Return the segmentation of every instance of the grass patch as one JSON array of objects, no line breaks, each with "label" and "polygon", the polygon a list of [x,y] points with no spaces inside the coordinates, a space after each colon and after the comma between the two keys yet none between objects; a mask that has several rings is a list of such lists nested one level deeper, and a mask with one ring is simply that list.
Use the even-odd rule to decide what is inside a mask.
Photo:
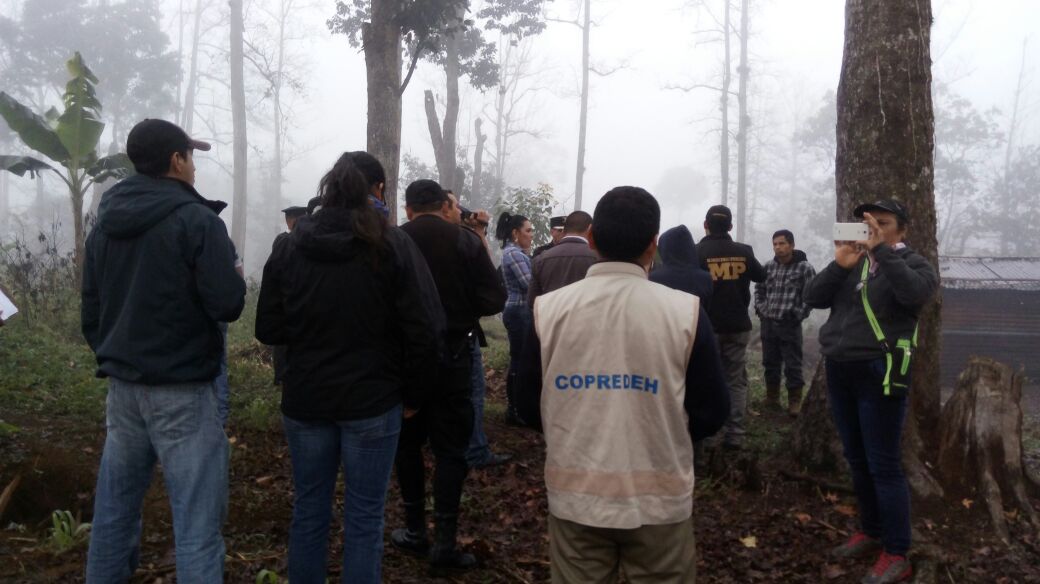
[{"label": "grass patch", "polygon": [[482,349],[485,368],[501,371],[506,371],[509,364],[509,344],[506,330],[501,320],[498,316],[482,318],[480,322],[488,343],[488,347]]},{"label": "grass patch", "polygon": [[47,323],[39,320],[31,323],[25,319],[13,319],[0,330],[0,403],[3,411],[14,411],[36,415],[63,415],[98,423],[104,419],[105,381],[95,377],[96,362],[93,353],[82,337],[71,339],[67,330],[57,331]]}]

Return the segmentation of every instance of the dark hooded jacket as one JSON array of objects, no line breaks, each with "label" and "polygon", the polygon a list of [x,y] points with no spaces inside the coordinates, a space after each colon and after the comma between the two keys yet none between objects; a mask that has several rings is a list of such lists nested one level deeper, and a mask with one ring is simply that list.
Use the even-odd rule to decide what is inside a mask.
[{"label": "dark hooded jacket", "polygon": [[686,226],[680,225],[664,232],[659,238],[658,249],[662,264],[655,267],[649,274],[649,280],[673,289],[683,291],[696,296],[700,299],[702,307],[707,311],[710,307],[713,291],[713,283],[709,272],[701,267],[696,247],[692,235]]},{"label": "dark hooded jacket", "polygon": [[95,353],[98,366],[97,375],[148,385],[157,385],[211,381],[219,374],[224,341],[217,323],[236,321],[244,307],[245,283],[235,270],[235,252],[223,222],[216,215],[226,204],[205,199],[191,186],[175,179],[134,175],[116,184],[104,194],[99,206],[97,223],[86,240],[82,290],[82,332]]},{"label": "dark hooded jacket", "polygon": [[294,419],[323,421],[362,419],[383,414],[403,401],[406,407],[419,408],[429,375],[437,367],[438,349],[434,319],[426,307],[419,278],[432,279],[412,241],[399,228],[387,227],[384,238],[385,245],[375,258],[369,251],[371,246],[354,234],[352,210],[325,207],[313,215],[299,219],[286,244],[275,246],[264,268],[258,303],[255,334],[258,340],[268,345],[287,345],[281,409],[284,414]]}]

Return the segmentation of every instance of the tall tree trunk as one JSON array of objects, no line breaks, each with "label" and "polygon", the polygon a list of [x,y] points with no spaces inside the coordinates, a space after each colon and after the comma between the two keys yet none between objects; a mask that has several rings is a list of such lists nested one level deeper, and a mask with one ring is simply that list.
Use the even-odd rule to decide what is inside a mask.
[{"label": "tall tree trunk", "polygon": [[194,25],[192,35],[192,45],[189,66],[188,78],[184,98],[184,106],[181,112],[180,126],[190,135],[192,131],[195,111],[195,98],[197,93],[199,73],[198,69],[199,47],[201,35],[201,20],[203,8],[202,0],[197,0],[194,13]]},{"label": "tall tree trunk", "polygon": [[244,258],[246,253],[247,201],[247,137],[244,83],[244,65],[243,42],[244,25],[242,0],[229,0],[230,9],[230,72],[233,130],[233,193],[232,238],[240,258]]},{"label": "tall tree trunk", "polygon": [[178,7],[178,34],[177,57],[178,71],[175,102],[174,118],[180,124],[182,114],[183,102],[182,88],[183,78],[184,38],[185,28],[185,0],[179,0]]},{"label": "tall tree trunk", "polygon": [[585,168],[588,105],[589,97],[590,56],[591,8],[591,0],[585,0],[582,30],[582,86],[580,99],[579,128],[575,186],[574,210],[580,210],[582,206],[583,182]]},{"label": "tall tree trunk", "polygon": [[[281,92],[283,84],[283,75],[285,63],[286,25],[291,4],[287,0],[283,0],[279,3],[278,34],[278,46],[276,59],[277,67],[272,88],[273,98],[273,117],[274,143],[271,176],[271,195],[274,200],[274,209],[280,209],[283,203],[282,196],[283,168],[283,143],[284,139],[283,116],[281,101]],[[271,211],[270,215],[275,218],[275,233],[281,232],[281,215]]]},{"label": "tall tree trunk", "polygon": [[723,32],[724,54],[722,85],[720,95],[721,128],[720,135],[720,174],[721,204],[728,205],[730,156],[729,151],[729,103],[731,79],[731,0],[724,0],[724,28]]},{"label": "tall tree trunk", "polygon": [[456,157],[457,137],[457,126],[460,106],[459,85],[461,75],[459,64],[460,43],[459,39],[465,15],[465,7],[460,7],[457,12],[456,21],[452,24],[454,32],[446,40],[444,66],[446,82],[446,100],[443,124],[439,124],[433,92],[429,90],[424,92],[424,96],[427,119],[441,186],[447,190],[460,192],[463,185],[457,183],[458,174]]},{"label": "tall tree trunk", "polygon": [[0,233],[8,233],[10,213],[10,201],[9,172],[0,173]]},{"label": "tall tree trunk", "polygon": [[474,129],[477,140],[474,155],[473,175],[470,192],[469,204],[476,208],[480,207],[483,195],[482,191],[483,163],[483,154],[487,137],[482,131],[482,120],[478,117],[474,122]]},{"label": "tall tree trunk", "polygon": [[367,76],[368,119],[367,124],[367,150],[381,162],[386,173],[387,182],[384,187],[385,201],[390,210],[390,223],[397,224],[397,187],[400,157],[401,129],[401,35],[399,25],[395,22],[396,0],[372,0],[371,22],[364,25],[363,36]]},{"label": "tall tree trunk", "polygon": [[[1026,70],[1026,62],[1028,38],[1023,41],[1021,62],[1013,100],[1013,105],[1009,122],[1001,181],[1002,191],[1002,200],[999,206],[1002,211],[1002,217],[1009,217],[1014,211],[1012,207],[1011,194],[1009,182],[1014,151],[1015,138],[1019,128],[1020,104]],[[1015,235],[1005,231],[1000,233],[1000,251],[1002,256],[1009,256],[1011,239]]]},{"label": "tall tree trunk", "polygon": [[740,35],[741,49],[740,63],[738,67],[738,110],[739,114],[737,140],[738,148],[737,205],[736,238],[743,241],[746,236],[747,219],[748,215],[747,178],[748,154],[748,134],[750,123],[750,118],[748,112],[748,83],[749,79],[748,52],[749,18],[749,0],[742,0],[741,15],[741,31]]},{"label": "tall tree trunk", "polygon": [[[881,198],[897,198],[907,206],[911,219],[907,242],[938,269],[933,173],[934,141],[934,118],[931,97],[930,27],[932,20],[930,0],[908,3],[901,0],[847,0],[844,55],[837,99],[837,150],[835,162],[838,220],[850,221],[855,205]],[[936,297],[921,312],[919,342],[913,366],[910,411],[904,433],[904,463],[912,489],[918,497],[940,495],[942,490],[925,464],[928,453],[935,453],[939,412],[939,364],[940,300]],[[804,433],[825,431],[832,424],[819,418],[827,414],[822,408],[817,416],[801,420],[797,431],[803,442],[811,442]],[[826,391],[825,382],[813,384],[810,393]]]}]

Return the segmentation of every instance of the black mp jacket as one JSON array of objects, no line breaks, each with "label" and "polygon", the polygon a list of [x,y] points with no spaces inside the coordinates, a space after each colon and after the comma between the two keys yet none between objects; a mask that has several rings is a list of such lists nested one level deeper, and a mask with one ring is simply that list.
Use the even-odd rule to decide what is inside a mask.
[{"label": "black mp jacket", "polygon": [[245,283],[235,270],[235,251],[224,224],[216,214],[227,205],[204,199],[191,185],[172,178],[154,178],[137,174],[118,183],[102,195],[97,222],[86,241],[82,289],[81,322],[83,334],[97,357],[97,375],[145,385],[160,385],[212,381],[219,373],[224,340],[217,323],[237,321],[245,303]]},{"label": "black mp jacket", "polygon": [[257,310],[255,332],[257,340],[269,345],[287,345],[283,378],[282,413],[294,419],[320,421],[363,419],[379,415],[402,403],[411,409],[420,406],[426,376],[435,370],[438,357],[436,317],[429,312],[420,279],[430,276],[411,240],[396,227],[386,228],[385,247],[375,262],[366,251],[369,246],[352,231],[352,210],[325,207],[311,216],[300,218],[285,244],[276,245],[264,268]]},{"label": "black mp jacket", "polygon": [[767,275],[765,270],[755,257],[751,246],[734,241],[727,233],[720,235],[707,235],[698,243],[697,248],[701,267],[709,272],[714,284],[714,290],[708,313],[716,333],[738,333],[753,330],[748,310],[751,298],[750,282],[764,282]]}]

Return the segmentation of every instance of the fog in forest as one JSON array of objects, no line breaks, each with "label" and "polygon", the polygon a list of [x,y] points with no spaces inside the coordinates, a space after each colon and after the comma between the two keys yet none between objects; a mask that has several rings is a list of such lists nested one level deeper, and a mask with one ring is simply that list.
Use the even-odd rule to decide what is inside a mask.
[{"label": "fog in forest", "polygon": [[[824,264],[834,209],[835,100],[843,49],[844,3],[831,0],[729,0],[729,92],[725,92],[725,0],[473,1],[466,16],[470,29],[483,35],[475,55],[462,54],[455,160],[463,203],[496,211],[534,204],[547,195],[554,215],[575,209],[585,7],[590,7],[587,130],[581,207],[591,212],[600,196],[614,185],[646,187],[662,203],[662,229],[685,223],[698,235],[707,207],[724,200],[745,220],[735,237],[753,245],[759,258],[771,257],[770,236],[777,229],[790,228],[817,267]],[[213,151],[196,153],[198,191],[204,196],[232,203],[233,181],[229,3],[191,0],[0,0],[0,90],[47,120],[52,107],[59,113],[69,75],[64,64],[78,51],[94,75],[105,129],[98,142],[99,156],[123,151],[128,129],[145,116],[175,120],[197,138],[214,143]],[[1040,256],[1040,3],[1033,0],[935,0],[932,48],[936,124],[935,189],[941,255]],[[247,274],[257,278],[275,235],[284,228],[280,208],[308,203],[322,175],[343,151],[366,149],[366,67],[364,55],[342,28],[334,34],[329,24],[338,11],[334,0],[245,0],[243,50],[247,147],[245,259]],[[75,246],[69,187],[46,169],[36,179],[0,172],[0,246],[19,241],[57,243],[62,254]],[[424,92],[432,92],[438,135],[449,103],[444,61],[421,56],[403,94],[399,201],[409,180],[439,177]],[[0,120],[0,154],[36,157],[59,169],[61,163],[39,156]],[[478,119],[484,137],[478,189],[474,184]],[[103,186],[88,189],[83,212],[94,209]],[[522,9],[528,34],[513,33]],[[743,102],[746,155],[739,154]],[[232,231],[233,208],[221,214]],[[728,165],[720,163],[725,131]],[[410,64],[410,48],[403,58],[404,77]],[[720,105],[726,94],[726,131]]]}]

